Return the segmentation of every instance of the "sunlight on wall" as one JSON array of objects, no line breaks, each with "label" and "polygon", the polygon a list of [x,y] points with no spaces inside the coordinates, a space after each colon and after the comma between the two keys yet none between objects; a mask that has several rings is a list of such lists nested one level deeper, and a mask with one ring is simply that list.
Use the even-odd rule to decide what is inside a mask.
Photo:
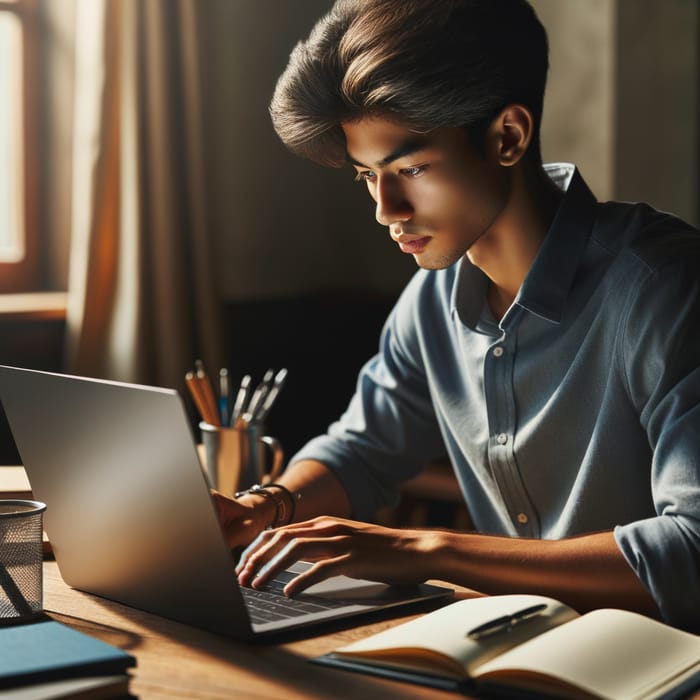
[{"label": "sunlight on wall", "polygon": [[563,2],[559,0],[530,0],[548,33],[550,48],[550,69],[543,116],[542,135],[543,157],[545,161],[568,161],[576,163],[587,182],[599,199],[613,198],[614,168],[613,146],[614,132],[614,0],[587,0],[583,2]]}]

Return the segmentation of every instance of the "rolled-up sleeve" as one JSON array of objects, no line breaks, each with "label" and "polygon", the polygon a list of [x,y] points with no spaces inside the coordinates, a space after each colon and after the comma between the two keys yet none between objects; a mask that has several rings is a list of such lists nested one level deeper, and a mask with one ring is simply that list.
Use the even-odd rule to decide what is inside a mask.
[{"label": "rolled-up sleeve", "polygon": [[653,453],[650,487],[657,516],[619,526],[615,530],[616,541],[628,562],[651,593],[665,619],[677,626],[700,632],[700,367],[700,257],[695,244],[686,260],[661,265],[646,275],[626,323],[622,360],[624,364],[630,397],[639,411],[641,424],[646,431]]}]

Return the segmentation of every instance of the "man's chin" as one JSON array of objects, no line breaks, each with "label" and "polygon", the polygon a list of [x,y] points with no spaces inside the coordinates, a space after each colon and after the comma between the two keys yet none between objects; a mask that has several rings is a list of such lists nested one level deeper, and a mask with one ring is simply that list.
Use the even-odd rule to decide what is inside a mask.
[{"label": "man's chin", "polygon": [[413,256],[416,263],[421,269],[428,270],[440,270],[449,268],[464,257],[464,255],[455,255],[436,257],[423,254],[417,254]]}]

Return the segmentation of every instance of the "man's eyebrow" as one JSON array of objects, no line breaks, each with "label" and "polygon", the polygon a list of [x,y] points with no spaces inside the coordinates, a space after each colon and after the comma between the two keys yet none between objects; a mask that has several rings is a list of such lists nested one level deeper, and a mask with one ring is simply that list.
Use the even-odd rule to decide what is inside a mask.
[{"label": "man's eyebrow", "polygon": [[[399,145],[396,149],[376,163],[375,167],[381,168],[399,159],[425,149],[429,146],[426,138],[422,137],[407,141]],[[356,160],[347,152],[348,161],[354,166],[361,167],[367,167],[366,165]]]}]

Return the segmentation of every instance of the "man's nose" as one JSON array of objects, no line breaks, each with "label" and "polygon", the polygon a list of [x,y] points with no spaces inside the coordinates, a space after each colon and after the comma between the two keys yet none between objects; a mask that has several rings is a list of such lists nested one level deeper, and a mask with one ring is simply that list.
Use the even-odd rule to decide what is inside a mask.
[{"label": "man's nose", "polygon": [[413,216],[413,208],[408,200],[404,191],[395,177],[380,177],[378,179],[375,193],[376,209],[375,215],[376,219],[380,224],[388,226],[397,221],[407,221]]}]

